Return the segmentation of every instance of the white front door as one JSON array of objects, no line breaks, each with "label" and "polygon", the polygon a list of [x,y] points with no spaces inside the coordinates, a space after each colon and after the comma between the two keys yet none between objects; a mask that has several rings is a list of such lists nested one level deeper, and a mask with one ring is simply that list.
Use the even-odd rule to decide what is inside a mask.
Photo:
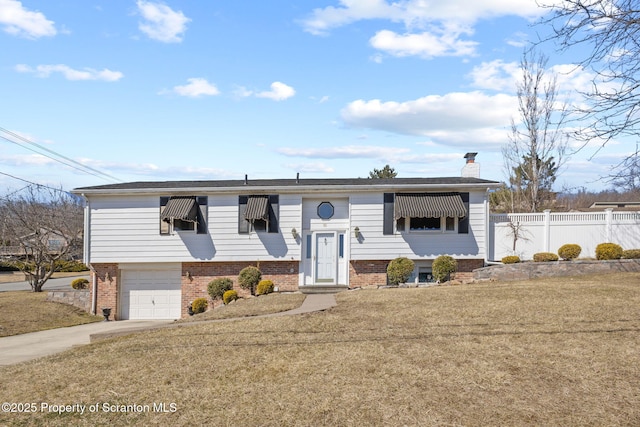
[{"label": "white front door", "polygon": [[315,238],[315,282],[320,283],[335,284],[336,282],[337,265],[336,246],[336,232],[318,232],[314,234]]}]

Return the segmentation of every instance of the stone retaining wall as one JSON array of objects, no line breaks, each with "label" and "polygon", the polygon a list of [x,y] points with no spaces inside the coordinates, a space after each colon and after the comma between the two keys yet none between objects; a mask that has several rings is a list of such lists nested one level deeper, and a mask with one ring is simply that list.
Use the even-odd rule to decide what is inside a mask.
[{"label": "stone retaining wall", "polygon": [[640,259],[628,259],[623,260],[610,260],[606,261],[594,260],[561,261],[555,262],[528,262],[513,264],[504,264],[481,268],[474,270],[473,275],[475,281],[493,280],[508,281],[525,280],[546,277],[560,277],[603,274],[621,272],[640,272]]},{"label": "stone retaining wall", "polygon": [[49,301],[72,305],[90,313],[91,307],[90,293],[89,290],[66,290],[64,291],[48,291],[46,300]]}]

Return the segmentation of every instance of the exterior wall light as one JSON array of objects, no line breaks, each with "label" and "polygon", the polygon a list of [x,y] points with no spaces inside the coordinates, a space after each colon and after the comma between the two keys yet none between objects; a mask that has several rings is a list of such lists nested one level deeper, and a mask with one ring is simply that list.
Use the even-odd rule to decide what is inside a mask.
[{"label": "exterior wall light", "polygon": [[357,225],[354,229],[354,235],[356,239],[359,239],[361,236],[360,230],[358,226]]},{"label": "exterior wall light", "polygon": [[104,280],[109,282],[110,284],[113,280],[110,274],[108,273],[110,272],[106,272]]},{"label": "exterior wall light", "polygon": [[185,275],[187,279],[191,282],[193,281],[193,277],[189,271],[187,271]]},{"label": "exterior wall light", "polygon": [[294,239],[296,239],[300,236],[299,235],[297,231],[296,228],[292,228],[291,231],[291,233]]}]

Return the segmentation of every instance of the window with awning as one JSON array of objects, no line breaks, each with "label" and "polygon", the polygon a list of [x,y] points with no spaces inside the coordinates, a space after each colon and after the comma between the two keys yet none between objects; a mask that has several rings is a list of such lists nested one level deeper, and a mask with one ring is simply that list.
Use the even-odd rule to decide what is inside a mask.
[{"label": "window with awning", "polygon": [[207,210],[208,200],[207,196],[169,196],[167,197],[160,197],[160,234],[170,234],[175,231],[197,231],[198,234],[207,234]]},{"label": "window with awning", "polygon": [[244,215],[246,220],[252,222],[258,220],[268,220],[269,214],[269,196],[249,196],[247,202],[246,210]]},{"label": "window with awning", "polygon": [[182,221],[196,223],[197,221],[197,206],[195,197],[171,197],[164,208],[162,214],[162,219],[166,222],[170,222],[177,219]]},{"label": "window with awning", "polygon": [[279,195],[239,195],[238,222],[238,230],[239,234],[247,234],[253,231],[260,232],[265,231],[269,233],[278,233],[279,229],[278,223],[279,207]]},{"label": "window with awning", "polygon": [[469,193],[449,192],[423,192],[419,193],[384,193],[384,221],[383,234],[392,234],[396,231],[412,230],[417,231],[432,231],[468,233],[469,203]]}]

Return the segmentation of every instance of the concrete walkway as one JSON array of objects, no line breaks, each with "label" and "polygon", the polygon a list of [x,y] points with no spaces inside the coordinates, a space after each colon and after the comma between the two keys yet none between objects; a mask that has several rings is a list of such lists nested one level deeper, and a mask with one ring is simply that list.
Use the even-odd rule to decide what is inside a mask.
[{"label": "concrete walkway", "polygon": [[[0,338],[0,366],[14,364],[58,353],[79,345],[85,345],[94,340],[129,334],[152,329],[175,326],[184,327],[201,324],[201,322],[181,323],[177,324],[173,321],[127,320],[123,321],[100,322],[36,332]],[[270,317],[302,314],[326,310],[336,305],[335,294],[311,294],[306,296],[301,306],[295,309],[283,312],[253,317]]]}]

